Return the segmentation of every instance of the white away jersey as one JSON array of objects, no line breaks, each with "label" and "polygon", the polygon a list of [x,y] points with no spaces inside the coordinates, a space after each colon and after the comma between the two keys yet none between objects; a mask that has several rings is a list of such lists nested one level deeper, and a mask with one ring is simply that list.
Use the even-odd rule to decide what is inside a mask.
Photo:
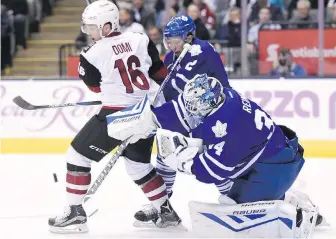
[{"label": "white away jersey", "polygon": [[150,70],[154,71],[152,66],[161,67],[159,62],[163,65],[155,46],[146,35],[138,33],[128,32],[123,34],[117,33],[113,33],[109,36],[100,40],[83,50],[80,56],[80,63],[78,69],[80,77],[90,89],[96,92],[101,92],[101,99],[103,106],[120,107],[126,107],[138,103],[146,93],[150,93],[155,94],[159,87],[150,77]]}]

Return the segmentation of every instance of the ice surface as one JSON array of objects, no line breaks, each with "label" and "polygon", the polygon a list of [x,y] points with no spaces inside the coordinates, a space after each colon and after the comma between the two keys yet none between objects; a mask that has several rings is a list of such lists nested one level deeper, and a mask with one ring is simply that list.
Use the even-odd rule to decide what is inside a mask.
[{"label": "ice surface", "polygon": [[[63,238],[142,238],[177,238],[196,237],[191,231],[191,226],[187,204],[191,200],[216,203],[218,195],[217,189],[213,186],[198,183],[190,176],[179,174],[174,189],[174,195],[172,199],[172,204],[182,218],[185,226],[190,230],[186,232],[175,231],[164,229],[138,229],[133,227],[133,214],[147,201],[141,191],[126,174],[122,159],[117,163],[98,192],[93,198],[87,209],[91,211],[96,208],[100,209],[93,217],[89,218],[88,225],[91,231],[87,234],[77,235],[56,235],[49,233],[47,223],[48,217],[62,212],[65,199],[64,177],[66,164],[62,156],[58,155],[0,155],[0,239],[19,239],[32,238],[36,239]],[[317,229],[313,237],[317,239],[330,238],[336,238],[336,207],[335,203],[336,195],[335,179],[336,171],[336,159],[308,159],[296,185],[309,195],[313,202],[319,206],[321,212],[332,226],[327,229]],[[93,166],[93,180],[106,163],[102,162]],[[55,183],[53,177],[53,173],[57,174],[59,182]]]}]

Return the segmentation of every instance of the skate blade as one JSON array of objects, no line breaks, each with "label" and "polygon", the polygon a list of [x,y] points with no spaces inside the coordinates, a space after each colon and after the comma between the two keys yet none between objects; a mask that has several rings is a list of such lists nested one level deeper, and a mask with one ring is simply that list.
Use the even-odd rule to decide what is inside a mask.
[{"label": "skate blade", "polygon": [[170,225],[166,227],[161,228],[157,226],[151,221],[147,222],[143,222],[138,220],[136,220],[133,222],[133,226],[137,228],[145,228],[165,230],[180,231],[188,231],[186,227],[181,223],[175,226],[176,225]]},{"label": "skate blade", "polygon": [[66,227],[61,227],[49,226],[49,230],[51,233],[60,234],[72,234],[87,233],[89,230],[86,224],[84,223],[85,224],[70,225]]},{"label": "skate blade", "polygon": [[151,221],[147,222],[143,222],[138,220],[136,220],[133,222],[133,226],[139,228],[157,228],[153,222]]}]

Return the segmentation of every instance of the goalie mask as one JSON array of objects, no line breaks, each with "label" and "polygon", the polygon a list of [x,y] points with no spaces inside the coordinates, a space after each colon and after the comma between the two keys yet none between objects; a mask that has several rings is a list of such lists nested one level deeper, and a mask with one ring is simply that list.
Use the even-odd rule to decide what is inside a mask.
[{"label": "goalie mask", "polygon": [[193,116],[202,117],[206,116],[206,115],[220,104],[224,99],[223,88],[220,82],[216,78],[212,77],[208,77],[206,73],[201,75],[197,75],[186,84],[184,89],[183,96],[186,110]]}]

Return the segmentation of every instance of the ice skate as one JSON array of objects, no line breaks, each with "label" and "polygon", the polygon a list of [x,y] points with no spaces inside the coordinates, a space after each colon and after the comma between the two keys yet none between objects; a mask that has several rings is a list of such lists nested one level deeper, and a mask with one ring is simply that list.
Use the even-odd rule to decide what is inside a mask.
[{"label": "ice skate", "polygon": [[148,205],[144,205],[142,209],[135,213],[134,218],[135,216],[135,220],[133,224],[136,227],[155,227],[155,226],[154,222],[158,220],[159,216],[158,210],[151,204],[146,204]]},{"label": "ice skate", "polygon": [[170,204],[168,200],[163,204],[160,206],[161,212],[157,215],[159,216],[157,220],[155,221],[153,221],[157,227],[161,228],[165,228],[170,226],[177,227],[181,222],[181,220]]},{"label": "ice skate", "polygon": [[70,233],[83,233],[88,232],[88,228],[86,224],[87,220],[87,217],[82,205],[74,205],[70,206],[67,206],[64,211],[63,215],[57,216],[53,218],[49,218],[48,225],[49,223],[49,231],[53,233],[63,234]]},{"label": "ice skate", "polygon": [[145,205],[144,208],[137,212],[134,217],[136,219],[133,225],[136,227],[145,228],[172,228],[180,230],[187,231],[187,229],[181,224],[181,220],[170,204],[167,200],[162,206],[161,204],[161,212],[159,213],[157,209],[151,204]]}]

